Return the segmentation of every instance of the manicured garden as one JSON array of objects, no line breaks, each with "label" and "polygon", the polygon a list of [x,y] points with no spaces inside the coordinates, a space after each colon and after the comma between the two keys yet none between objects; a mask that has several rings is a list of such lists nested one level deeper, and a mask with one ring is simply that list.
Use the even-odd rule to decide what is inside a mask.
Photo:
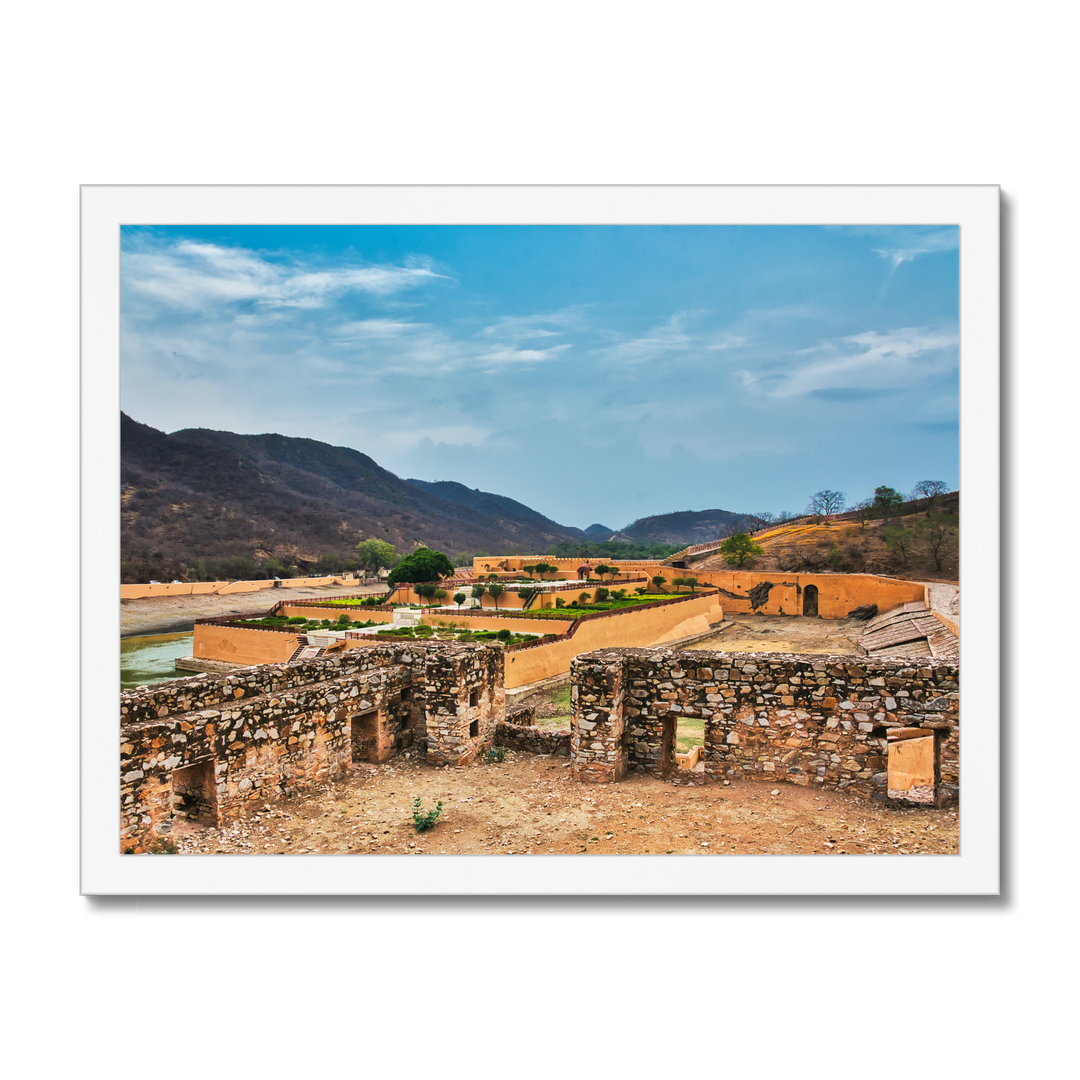
[{"label": "manicured garden", "polygon": [[310,619],[300,616],[287,617],[283,616],[264,617],[259,619],[234,620],[233,625],[289,630],[302,633],[323,630],[352,630],[386,624],[376,621],[359,622],[350,620],[347,615],[342,615],[335,621],[328,619]]},{"label": "manicured garden", "polygon": [[468,628],[450,624],[445,626],[433,627],[429,626],[401,627],[383,630],[378,633],[377,637],[467,642],[497,642],[507,645],[511,645],[538,640],[542,637],[552,637],[557,635],[542,635],[513,632],[507,629],[473,631]]}]

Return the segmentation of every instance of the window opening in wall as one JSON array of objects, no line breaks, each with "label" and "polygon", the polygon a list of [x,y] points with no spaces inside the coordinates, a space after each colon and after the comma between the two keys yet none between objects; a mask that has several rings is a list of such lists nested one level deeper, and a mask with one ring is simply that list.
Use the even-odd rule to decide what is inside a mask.
[{"label": "window opening in wall", "polygon": [[477,718],[470,722],[469,731],[469,735],[472,739],[479,735],[479,722]]},{"label": "window opening in wall", "polygon": [[469,701],[469,707],[476,707],[479,703],[479,691],[474,691],[470,692]]},{"label": "window opening in wall", "polygon": [[351,759],[353,763],[373,761],[378,751],[378,709],[370,712],[352,716],[350,721]]},{"label": "window opening in wall", "polygon": [[938,741],[933,730],[918,728],[889,729],[888,736],[888,796],[893,799],[926,805],[934,805],[936,801],[936,779],[938,772]]},{"label": "window opening in wall", "polygon": [[811,584],[806,586],[803,590],[803,616],[818,617],[818,590],[817,586]]},{"label": "window opening in wall", "polygon": [[215,771],[213,759],[207,758],[188,766],[177,768],[172,771],[172,806],[174,815],[196,822],[213,826],[218,826],[218,815]]}]

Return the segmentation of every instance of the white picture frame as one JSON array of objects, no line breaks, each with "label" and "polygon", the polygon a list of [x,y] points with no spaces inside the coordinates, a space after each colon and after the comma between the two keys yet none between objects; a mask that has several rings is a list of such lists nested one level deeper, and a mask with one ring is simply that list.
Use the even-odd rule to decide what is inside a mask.
[{"label": "white picture frame", "polygon": [[[81,892],[88,895],[288,895],[995,895],[1000,889],[999,692],[1000,631],[999,296],[999,188],[995,186],[105,186],[83,187],[81,224],[82,500],[81,601]],[[965,613],[962,643],[960,853],[956,855],[774,856],[447,856],[348,855],[139,857],[120,855],[117,680],[119,665],[119,364],[120,226],[231,224],[657,224],[958,225],[960,229],[961,484],[965,519],[961,545],[961,582]],[[104,613],[117,611],[114,632]]]}]

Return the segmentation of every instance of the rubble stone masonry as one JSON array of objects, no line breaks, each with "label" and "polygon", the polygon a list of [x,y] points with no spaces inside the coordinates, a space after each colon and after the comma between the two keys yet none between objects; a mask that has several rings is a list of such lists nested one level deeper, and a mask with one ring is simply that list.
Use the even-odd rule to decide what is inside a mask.
[{"label": "rubble stone masonry", "polygon": [[489,646],[395,643],[349,652],[334,657],[241,669],[224,676],[200,675],[121,693],[121,850],[143,851],[154,837],[169,833],[175,815],[222,826],[238,818],[249,805],[344,774],[355,761],[383,761],[415,742],[425,748],[429,764],[465,764],[494,742],[496,720],[504,709],[501,650]]},{"label": "rubble stone masonry", "polygon": [[935,738],[935,800],[938,806],[955,802],[959,792],[959,666],[954,662],[925,658],[914,661],[814,655],[687,652],[659,649],[609,649],[578,656],[572,666],[571,764],[573,777],[584,782],[613,782],[633,769],[671,778],[675,771],[674,731],[680,716],[704,720],[703,782],[748,778],[843,790],[869,798],[887,800],[889,732],[904,738],[922,732]]}]

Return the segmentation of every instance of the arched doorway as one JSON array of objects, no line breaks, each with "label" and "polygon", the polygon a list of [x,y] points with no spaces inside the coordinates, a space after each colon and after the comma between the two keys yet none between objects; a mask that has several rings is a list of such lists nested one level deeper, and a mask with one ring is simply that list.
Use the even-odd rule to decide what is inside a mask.
[{"label": "arched doorway", "polygon": [[817,586],[811,584],[804,587],[803,592],[803,616],[818,617],[818,590]]}]

